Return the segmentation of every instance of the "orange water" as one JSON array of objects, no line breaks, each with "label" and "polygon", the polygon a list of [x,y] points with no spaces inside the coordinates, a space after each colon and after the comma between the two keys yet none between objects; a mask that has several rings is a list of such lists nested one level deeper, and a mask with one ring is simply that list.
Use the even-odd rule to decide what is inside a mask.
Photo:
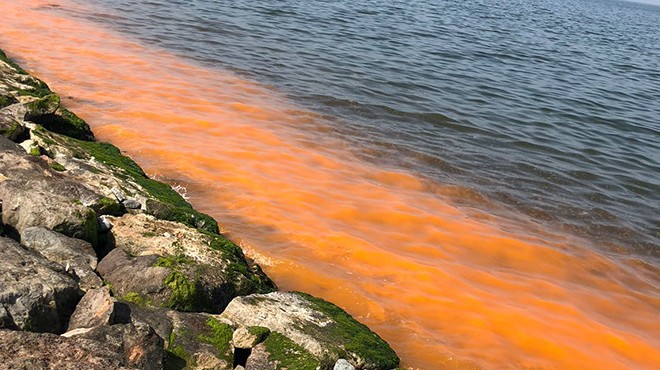
[{"label": "orange water", "polygon": [[660,368],[660,297],[657,266],[628,257],[606,256],[593,251],[586,242],[543,229],[542,225],[514,223],[478,209],[489,209],[489,204],[467,209],[453,206],[455,200],[471,197],[469,193],[422,180],[414,174],[383,169],[354,159],[353,150],[332,136],[317,115],[301,109],[272,90],[222,71],[206,69],[163,51],[146,47],[59,10],[86,11],[63,0],[4,1],[0,5],[0,47],[62,94],[64,102],[89,122],[100,139],[114,142],[137,160],[150,174],[185,185],[195,206],[217,218],[228,235],[241,243],[248,255],[260,262],[282,288],[302,290],[336,302],[387,339],[401,356],[404,366],[423,369],[463,368],[642,369]]}]

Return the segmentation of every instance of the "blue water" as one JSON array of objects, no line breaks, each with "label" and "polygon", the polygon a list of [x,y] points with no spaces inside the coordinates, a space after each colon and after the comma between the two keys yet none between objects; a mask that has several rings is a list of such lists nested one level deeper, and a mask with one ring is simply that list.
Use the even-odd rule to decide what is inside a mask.
[{"label": "blue water", "polygon": [[93,0],[103,10],[93,15],[80,15],[104,23],[138,41],[169,50],[211,68],[229,70],[283,92],[292,100],[324,116],[333,133],[354,148],[356,155],[382,166],[406,169],[431,180],[474,190],[473,198],[459,200],[469,205],[490,202],[518,215],[563,231],[584,236],[604,250],[641,255],[651,259],[660,258],[660,7],[622,2],[593,0],[433,1],[310,1],[276,0],[255,1]]}]

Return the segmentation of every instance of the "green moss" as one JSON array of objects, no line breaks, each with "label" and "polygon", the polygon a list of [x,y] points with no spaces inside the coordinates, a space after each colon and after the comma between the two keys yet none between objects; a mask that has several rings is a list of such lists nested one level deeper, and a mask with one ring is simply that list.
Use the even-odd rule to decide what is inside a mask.
[{"label": "green moss", "polygon": [[[94,141],[94,136],[90,128],[86,122],[62,106],[54,113],[49,113],[45,110],[40,110],[36,106],[28,118],[33,122],[41,125],[48,130],[57,133],[73,138],[85,141]],[[47,99],[56,94],[52,94],[38,101]]]},{"label": "green moss", "polygon": [[148,213],[160,219],[177,222],[202,230],[217,234],[220,231],[216,221],[211,217],[205,214],[198,212],[189,206],[175,204],[162,201],[158,201],[149,199],[146,203],[147,214]]},{"label": "green moss", "polygon": [[41,148],[38,146],[34,146],[30,148],[29,153],[30,155],[35,156],[40,156],[42,153]]},{"label": "green moss", "polygon": [[211,304],[202,290],[198,288],[199,279],[198,275],[194,280],[189,279],[184,273],[173,268],[169,275],[165,278],[164,283],[171,291],[169,300],[167,306],[173,309],[181,311],[211,311]]},{"label": "green moss", "polygon": [[52,114],[59,108],[60,104],[60,99],[59,95],[55,94],[50,94],[45,96],[26,104],[27,111],[28,111],[25,118],[28,120],[32,120],[37,118],[41,116]]},{"label": "green moss", "polygon": [[28,75],[26,74],[29,74],[17,64],[7,57],[7,56],[1,49],[0,52],[0,60],[1,60],[8,64],[13,68],[20,74]]},{"label": "green moss", "polygon": [[140,307],[145,307],[151,305],[152,303],[150,298],[146,296],[136,292],[130,292],[120,298],[121,300],[135,304]]},{"label": "green moss", "polygon": [[121,215],[122,213],[121,209],[121,205],[114,199],[108,197],[104,197],[99,200],[94,208],[99,215]]},{"label": "green moss", "polygon": [[190,258],[184,255],[179,254],[175,256],[170,255],[163,257],[159,257],[153,265],[155,267],[162,267],[178,269],[180,265],[185,264],[190,264],[195,261]]},{"label": "green moss", "polygon": [[247,328],[248,332],[256,337],[256,343],[260,343],[264,341],[268,336],[270,332],[269,328],[258,326],[252,326]]},{"label": "green moss", "polygon": [[64,166],[59,163],[55,161],[53,161],[49,163],[49,165],[52,169],[56,171],[61,172],[65,171],[66,169]]},{"label": "green moss", "polygon": [[0,109],[16,103],[18,102],[13,96],[9,95],[0,95]]},{"label": "green moss", "polygon": [[234,330],[232,326],[220,322],[213,318],[209,318],[206,323],[210,329],[209,335],[200,335],[197,339],[202,342],[212,345],[216,348],[218,357],[226,361],[230,364],[233,363],[233,353],[230,344]]},{"label": "green moss", "polygon": [[276,364],[276,369],[316,370],[322,364],[309,352],[285,336],[277,332],[272,332],[264,342],[266,349],[269,354],[268,360]]},{"label": "green moss", "polygon": [[361,358],[381,369],[392,369],[398,367],[399,363],[399,359],[388,343],[383,340],[366,326],[358,322],[345,311],[337,306],[331,303],[304,293],[297,293],[310,302],[313,308],[325,314],[333,319],[337,324],[327,328],[329,336],[337,339],[339,344],[344,343],[344,349],[346,353],[339,353],[337,355],[345,358],[346,354],[353,358]]},{"label": "green moss", "polygon": [[224,236],[207,233],[205,234],[210,238],[209,247],[221,252],[224,259],[230,261],[227,267],[227,273],[232,281],[242,283],[237,292],[240,295],[255,293],[269,293],[276,290],[276,286],[272,280],[262,272],[259,266],[255,264],[251,270],[241,248]]}]

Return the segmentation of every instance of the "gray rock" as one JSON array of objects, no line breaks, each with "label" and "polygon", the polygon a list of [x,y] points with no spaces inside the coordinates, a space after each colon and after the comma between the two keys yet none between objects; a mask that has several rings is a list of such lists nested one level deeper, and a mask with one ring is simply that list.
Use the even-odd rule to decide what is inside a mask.
[{"label": "gray rock", "polygon": [[152,216],[141,214],[133,215],[127,214],[121,217],[107,217],[113,224],[112,235],[117,249],[127,252],[132,258],[113,251],[100,262],[98,270],[106,280],[112,284],[114,292],[123,297],[130,294],[134,298],[138,297],[155,305],[161,305],[182,311],[200,311],[214,313],[221,312],[235,296],[259,292],[268,292],[274,290],[274,285],[258,268],[255,272],[247,262],[239,247],[220,236],[212,236],[175,222],[159,220]]},{"label": "gray rock", "polygon": [[86,240],[95,243],[97,236],[97,229],[96,214],[92,209],[81,204],[81,199],[96,196],[92,191],[74,182],[62,179],[44,178],[40,181],[8,180],[0,183],[0,197],[3,201],[3,224],[11,226],[20,233],[27,228],[35,226],[42,226],[69,236]]},{"label": "gray rock", "polygon": [[245,370],[277,370],[276,362],[269,360],[270,353],[267,350],[265,344],[260,344],[253,348],[250,355],[247,360],[245,367]]},{"label": "gray rock", "polygon": [[81,338],[69,338],[47,333],[40,334],[36,333],[7,330],[0,330],[0,368],[8,369],[39,370],[43,369],[60,370],[100,370],[125,368],[128,364],[122,353],[115,352],[114,348],[109,347],[103,342]]},{"label": "gray rock", "polygon": [[0,304],[0,327],[35,331],[61,333],[65,328],[69,317],[80,299],[78,285],[74,279],[66,274],[60,265],[50,262],[40,255],[21,246],[14,241],[6,238],[0,238]]},{"label": "gray rock", "polygon": [[38,252],[50,261],[58,263],[64,266],[69,266],[80,279],[80,288],[85,291],[102,286],[102,281],[94,271],[97,265],[97,259],[96,254],[90,243],[79,239],[74,239],[42,227],[30,227],[21,231],[21,242],[26,246]]},{"label": "gray rock", "polygon": [[120,321],[132,323],[136,325],[150,325],[160,337],[165,338],[167,368],[214,369],[232,369],[233,361],[233,354],[231,346],[233,327],[209,314],[180,312],[168,309],[148,307],[119,301],[115,306],[117,310],[115,321]]},{"label": "gray rock", "polygon": [[142,205],[141,204],[140,202],[134,199],[130,198],[128,199],[126,199],[121,202],[127,209],[140,209]]},{"label": "gray rock", "polygon": [[252,327],[248,328],[244,327],[238,327],[234,332],[232,338],[232,343],[235,348],[246,349],[252,348],[263,341],[267,335],[269,331],[267,328],[259,327]]},{"label": "gray rock", "polygon": [[75,335],[69,335],[69,339],[86,339],[102,343],[108,348],[121,355],[122,360],[124,366],[148,370],[159,370],[163,368],[162,362],[163,356],[164,341],[152,328],[147,325],[119,324],[110,326],[99,326],[81,331]]},{"label": "gray rock", "polygon": [[97,289],[90,289],[85,295],[79,303],[70,319],[68,327],[68,331],[80,328],[88,328],[106,325],[111,325],[114,323],[115,309],[115,301],[110,295],[110,291],[109,287],[105,286]]},{"label": "gray rock", "polygon": [[109,220],[107,216],[103,215],[97,218],[99,228],[99,232],[107,232],[111,230],[113,226],[111,221]]},{"label": "gray rock", "polygon": [[348,362],[347,360],[343,359],[339,359],[335,364],[333,370],[355,370],[355,367]]},{"label": "gray rock", "polygon": [[306,358],[310,365],[319,364],[334,364],[341,357],[345,358],[358,369],[378,370],[388,370],[398,367],[399,359],[389,345],[378,336],[338,307],[330,303],[303,293],[293,292],[276,292],[267,294],[257,294],[235,298],[219,316],[236,326],[266,326],[271,332],[264,343],[266,351],[271,343],[271,348],[286,347],[288,352],[295,353],[298,358]]}]

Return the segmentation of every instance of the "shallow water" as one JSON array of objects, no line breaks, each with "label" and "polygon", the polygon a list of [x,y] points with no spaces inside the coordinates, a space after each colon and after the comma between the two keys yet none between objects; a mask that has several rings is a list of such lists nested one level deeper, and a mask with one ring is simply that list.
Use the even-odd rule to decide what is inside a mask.
[{"label": "shallow water", "polygon": [[[428,82],[420,94],[421,78],[388,70],[390,59],[372,56],[387,69],[372,68],[384,78],[399,76],[412,86],[366,92],[370,88],[359,73],[350,84],[341,70],[319,73],[334,61],[299,57],[306,35],[293,30],[274,32],[293,18],[309,19],[307,5],[284,1],[274,15],[266,5],[224,4],[222,16],[197,9],[212,3],[118,1],[93,8],[80,2],[30,0],[15,4],[1,4],[0,47],[63,94],[65,103],[90,122],[98,136],[122,147],[151,174],[187,188],[193,204],[216,217],[225,229],[283,288],[308,291],[338,303],[390,341],[407,366],[424,369],[449,368],[654,368],[660,364],[660,305],[657,257],[658,141],[657,77],[650,68],[658,65],[658,49],[648,50],[657,34],[647,35],[648,45],[639,44],[630,65],[640,69],[633,88],[615,84],[597,94],[581,69],[566,78],[573,88],[568,92],[553,72],[524,60],[553,55],[530,47],[515,53],[520,59],[498,83],[509,89],[486,92],[498,74],[475,81],[468,78],[505,55],[483,57],[456,40],[419,50],[462,53],[465,71],[447,70],[442,89]],[[620,10],[620,20],[633,14],[639,28],[654,17],[647,9]],[[376,8],[383,17],[420,16],[404,6],[401,11]],[[520,28],[539,12],[538,3],[535,8],[520,7]],[[342,47],[334,57],[363,68],[366,61],[339,53],[352,50]],[[463,17],[456,17],[452,27],[430,34],[461,34]],[[326,56],[331,42],[317,35],[315,55]],[[262,15],[281,19],[257,32],[249,24],[263,20]],[[565,2],[560,9],[580,15],[585,3]],[[197,19],[199,36],[183,38],[191,19]],[[577,38],[564,46],[580,51],[593,43]],[[341,22],[341,1],[323,19]],[[511,51],[520,39],[507,35],[501,45]],[[532,89],[548,111],[542,116],[528,89]],[[494,28],[486,23],[475,34],[485,38]],[[378,102],[395,94],[402,96],[388,107]],[[422,58],[408,58],[413,68],[425,68]],[[593,235],[608,235],[606,245]],[[435,69],[426,78],[437,83]],[[557,7],[546,4],[558,20]]]}]

